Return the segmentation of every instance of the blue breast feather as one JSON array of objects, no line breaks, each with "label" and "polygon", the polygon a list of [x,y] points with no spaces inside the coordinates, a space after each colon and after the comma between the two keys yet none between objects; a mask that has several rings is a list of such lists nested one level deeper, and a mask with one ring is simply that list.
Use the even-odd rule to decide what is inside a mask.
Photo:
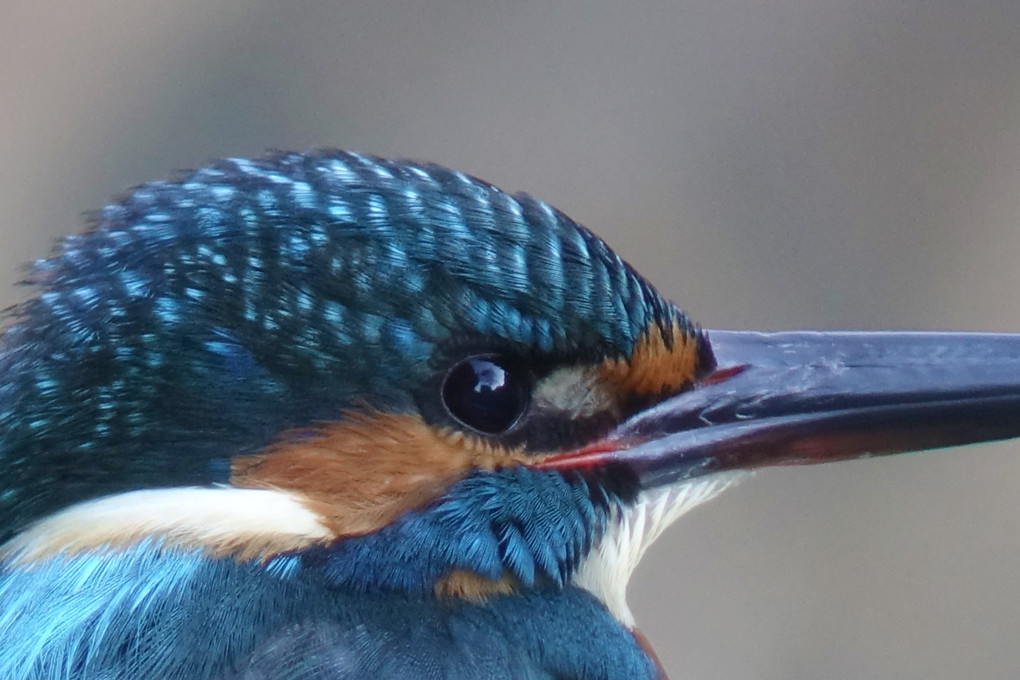
[{"label": "blue breast feather", "polygon": [[315,570],[295,569],[296,558],[285,557],[262,563],[210,558],[197,551],[168,550],[150,542],[125,551],[55,558],[35,566],[5,566],[0,573],[0,650],[0,678],[31,678],[35,680],[337,680],[391,677],[427,680],[472,678],[563,679],[653,678],[654,670],[632,636],[589,593],[572,587],[497,598],[486,605],[397,594],[365,594],[332,587]]}]

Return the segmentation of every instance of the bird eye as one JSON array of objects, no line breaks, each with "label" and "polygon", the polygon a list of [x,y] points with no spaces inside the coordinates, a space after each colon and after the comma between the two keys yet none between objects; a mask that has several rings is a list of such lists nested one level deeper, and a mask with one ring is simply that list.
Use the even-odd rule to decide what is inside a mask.
[{"label": "bird eye", "polygon": [[447,375],[442,388],[442,397],[447,410],[459,422],[481,433],[492,435],[501,434],[514,426],[527,407],[529,399],[528,381],[524,372],[503,357],[495,356],[476,356],[460,362]]}]

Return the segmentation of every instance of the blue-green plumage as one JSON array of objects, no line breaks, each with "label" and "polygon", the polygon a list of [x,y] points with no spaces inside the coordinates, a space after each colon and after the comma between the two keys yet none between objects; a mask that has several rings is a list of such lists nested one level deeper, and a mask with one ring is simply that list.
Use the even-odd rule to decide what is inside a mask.
[{"label": "blue-green plumage", "polygon": [[[262,454],[282,439],[297,447],[323,423],[343,422],[351,410],[412,415],[440,433],[463,429],[438,398],[444,378],[463,356],[498,354],[526,366],[531,385],[561,370],[627,359],[651,326],[670,344],[672,328],[695,337],[691,324],[597,238],[546,204],[440,167],[326,151],[222,161],[175,181],[146,184],[100,212],[89,232],[69,238],[30,274],[39,295],[16,309],[0,350],[0,537],[9,538],[44,516],[82,501],[136,489],[233,483],[238,459]],[[66,551],[57,546],[39,558],[20,559],[20,548],[0,555],[0,676],[48,679],[407,678],[652,678],[657,671],[629,630],[569,578],[605,530],[615,507],[635,497],[635,480],[626,472],[546,470],[502,462],[454,475],[436,498],[410,506],[383,526],[280,552],[239,557],[226,549],[163,541],[174,532]],[[626,415],[630,401],[602,412],[577,402],[569,413],[547,410],[499,435],[468,431],[468,438],[525,460],[593,440]],[[436,597],[442,579],[462,572],[513,588],[480,598]]]}]

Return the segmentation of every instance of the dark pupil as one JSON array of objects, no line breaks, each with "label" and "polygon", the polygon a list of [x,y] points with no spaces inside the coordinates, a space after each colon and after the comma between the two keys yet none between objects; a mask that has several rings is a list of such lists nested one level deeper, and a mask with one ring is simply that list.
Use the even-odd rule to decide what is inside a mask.
[{"label": "dark pupil", "polygon": [[455,367],[448,376],[443,386],[443,398],[446,406],[452,416],[467,426],[487,434],[498,434],[504,432],[514,425],[524,408],[527,398],[522,381],[518,380],[508,368],[496,358],[482,358],[476,357],[465,361]]}]

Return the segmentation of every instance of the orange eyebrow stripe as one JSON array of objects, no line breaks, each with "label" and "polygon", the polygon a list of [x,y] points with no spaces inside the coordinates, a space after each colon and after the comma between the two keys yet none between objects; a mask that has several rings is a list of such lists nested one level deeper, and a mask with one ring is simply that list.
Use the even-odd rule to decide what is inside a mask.
[{"label": "orange eyebrow stripe", "polygon": [[619,393],[646,396],[654,396],[678,392],[695,380],[699,367],[700,340],[698,335],[680,326],[679,322],[675,320],[665,329],[657,322],[651,323],[638,339],[630,356],[625,358],[612,358],[604,360],[598,367],[600,378],[612,385]]},{"label": "orange eyebrow stripe", "polygon": [[261,453],[234,457],[231,463],[231,484],[236,487],[284,489],[297,492],[306,499],[306,506],[320,516],[322,523],[339,537],[367,534],[390,524],[403,512],[425,506],[475,469],[492,469],[534,461],[518,450],[510,450],[429,426],[418,415],[406,414],[347,412],[342,420],[324,424],[312,430],[295,433]]}]

